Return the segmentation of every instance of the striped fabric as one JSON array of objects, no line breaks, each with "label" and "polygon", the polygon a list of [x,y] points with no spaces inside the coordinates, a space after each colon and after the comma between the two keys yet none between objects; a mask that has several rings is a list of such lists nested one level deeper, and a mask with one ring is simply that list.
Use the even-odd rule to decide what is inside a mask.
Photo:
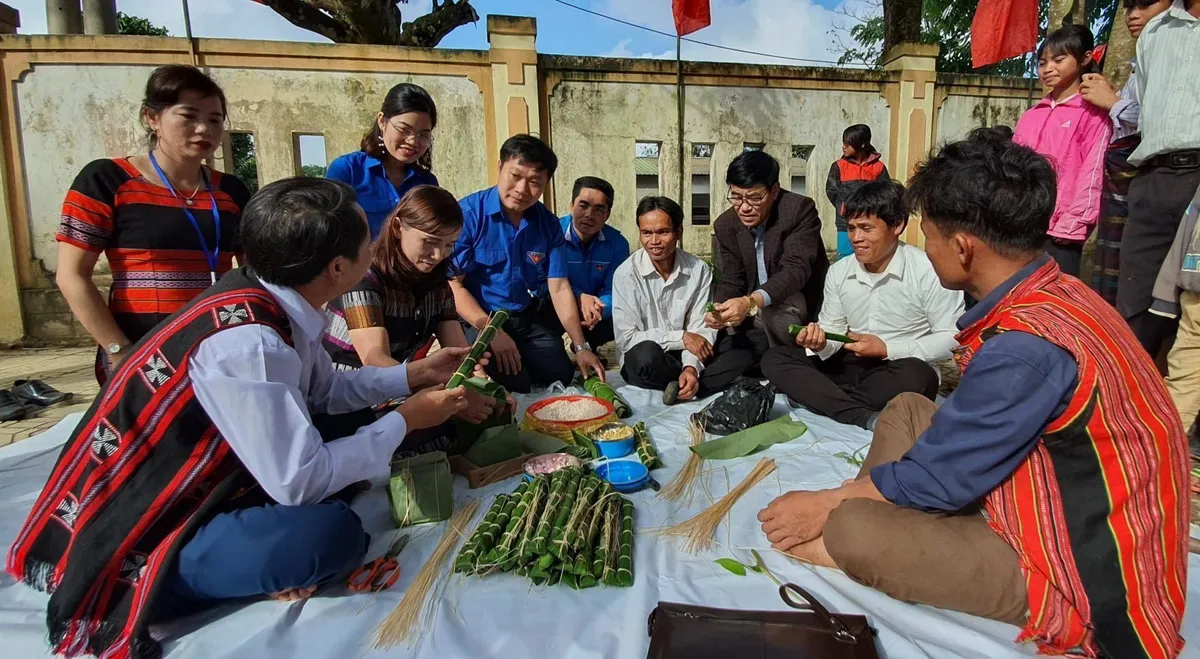
[{"label": "striped fabric", "polygon": [[49,479],[9,551],[5,568],[13,577],[51,595],[46,615],[52,649],[69,657],[89,654],[108,659],[148,659],[161,655],[161,647],[147,633],[159,590],[176,553],[195,528],[210,518],[215,506],[228,504],[240,487],[254,484],[195,397],[188,374],[188,357],[198,343],[222,330],[251,323],[269,325],[290,343],[290,324],[272,296],[243,269],[223,279],[137,345],[105,385],[63,449]]},{"label": "striped fabric", "polygon": [[1196,101],[1196,82],[1200,77],[1200,19],[1188,13],[1184,0],[1174,0],[1170,9],[1151,20],[1137,41],[1137,66],[1135,75],[1141,108],[1140,124],[1143,140],[1128,160],[1138,166],[1153,156],[1174,151],[1200,149],[1200,105]]},{"label": "striped fabric", "polygon": [[985,506],[992,528],[1015,549],[1025,570],[1031,617],[1017,641],[1034,640],[1042,652],[1092,657],[1176,657],[1184,644],[1179,632],[1185,603],[1188,524],[1188,454],[1183,429],[1155,366],[1116,311],[1076,278],[1064,276],[1052,260],[1015,288],[988,316],[960,333],[959,367],[965,371],[982,342],[1003,331],[1021,331],[1040,336],[1071,353],[1079,365],[1078,386],[1064,414],[1049,423],[1041,441],[1011,477],[986,497]]},{"label": "striped fabric", "polygon": [[[96,160],[83,168],[66,195],[56,240],[92,252],[106,253],[113,279],[108,306],[129,340],[136,341],[211,285],[208,261],[192,226],[184,212],[184,200],[173,197],[169,191],[147,180],[127,158]],[[233,256],[239,249],[239,227],[241,210],[249,199],[249,192],[239,178],[209,170],[210,182],[221,219],[221,237],[217,277],[232,269]],[[212,249],[215,233],[210,197],[201,190],[193,199],[192,212]]]}]

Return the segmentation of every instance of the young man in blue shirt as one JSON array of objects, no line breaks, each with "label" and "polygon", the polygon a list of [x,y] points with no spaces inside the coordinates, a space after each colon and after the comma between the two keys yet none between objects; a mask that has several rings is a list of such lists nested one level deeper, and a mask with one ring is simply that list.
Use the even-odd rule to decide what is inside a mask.
[{"label": "young man in blue shirt", "polygon": [[528,393],[533,386],[545,386],[557,381],[569,384],[575,372],[562,340],[563,328],[569,336],[578,367],[586,378],[590,370],[603,380],[605,371],[584,335],[576,298],[569,282],[563,231],[558,219],[538,200],[557,167],[557,158],[549,146],[536,137],[522,134],[511,137],[501,146],[498,185],[470,195],[459,201],[464,213],[464,225],[452,257],[451,284],[458,313],[467,324],[468,340],[485,326],[490,312],[505,308],[511,316],[491,342],[492,362],[487,369],[490,376],[511,392]]},{"label": "young man in blue shirt", "polygon": [[606,224],[611,212],[614,196],[613,185],[597,177],[585,176],[576,180],[573,188],[570,214],[561,219],[570,286],[577,297],[581,321],[587,342],[596,348],[614,339],[612,315],[612,284],[614,271],[630,254],[628,242],[618,230]]}]

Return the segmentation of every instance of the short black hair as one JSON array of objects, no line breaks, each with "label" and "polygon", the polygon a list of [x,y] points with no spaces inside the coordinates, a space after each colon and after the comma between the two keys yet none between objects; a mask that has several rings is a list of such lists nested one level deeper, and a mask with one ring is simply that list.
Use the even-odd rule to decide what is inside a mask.
[{"label": "short black hair", "polygon": [[553,176],[557,168],[558,158],[550,146],[537,137],[527,134],[518,134],[507,139],[503,144],[500,151],[500,160],[501,164],[514,159],[520,164],[541,168],[546,171],[549,177]]},{"label": "short black hair", "polygon": [[242,242],[247,264],[262,281],[283,286],[293,287],[309,283],[316,279],[335,257],[341,256],[352,260],[357,258],[364,242],[370,238],[367,224],[356,207],[354,189],[341,182],[324,178],[293,177],[274,182],[264,187],[254,195],[243,210],[241,224]]},{"label": "short black hair", "polygon": [[988,141],[1011,142],[1014,134],[1012,128],[1006,125],[997,125],[989,127],[978,127],[971,130],[967,135],[967,139],[973,141]]},{"label": "short black hair", "polygon": [[779,184],[780,163],[771,155],[761,150],[753,150],[744,152],[736,157],[727,168],[726,184],[743,188],[751,188],[762,185],[770,190]]},{"label": "short black hair", "polygon": [[584,189],[592,189],[597,190],[605,194],[610,211],[615,199],[614,189],[611,184],[605,180],[598,177],[590,176],[584,176],[576,179],[572,193],[572,202],[577,199],[580,193]]},{"label": "short black hair", "polygon": [[868,154],[875,153],[876,150],[872,143],[872,132],[869,126],[865,124],[855,124],[846,128],[843,132],[842,140],[844,144],[854,148],[856,152]]},{"label": "short black hair", "polygon": [[1146,8],[1158,3],[1161,0],[1123,0],[1122,5],[1126,10],[1136,7]]},{"label": "short black hair", "polygon": [[1075,58],[1081,68],[1082,73],[1093,73],[1096,63],[1092,62],[1085,66],[1084,60],[1094,47],[1094,36],[1090,29],[1084,25],[1072,24],[1068,24],[1050,33],[1043,41],[1036,52],[1039,61],[1045,52],[1052,56],[1067,54]]},{"label": "short black hair", "polygon": [[966,233],[980,239],[997,252],[1010,256],[1023,256],[1039,252],[1043,247],[1056,201],[1057,191],[1055,173],[1048,160],[1030,148],[1010,142],[990,140],[965,140],[944,145],[939,152],[920,165],[909,181],[905,201],[908,212],[920,212],[944,233]]},{"label": "short black hair", "polygon": [[863,184],[853,191],[844,203],[844,217],[848,220],[866,216],[876,216],[891,228],[907,223],[909,216],[904,205],[904,186],[898,182],[888,179],[881,179]]},{"label": "short black hair", "polygon": [[640,218],[644,215],[654,211],[661,211],[666,213],[670,218],[673,230],[677,235],[681,235],[683,230],[684,212],[680,205],[669,197],[652,195],[644,197],[639,201],[636,211],[636,221],[640,230]]}]

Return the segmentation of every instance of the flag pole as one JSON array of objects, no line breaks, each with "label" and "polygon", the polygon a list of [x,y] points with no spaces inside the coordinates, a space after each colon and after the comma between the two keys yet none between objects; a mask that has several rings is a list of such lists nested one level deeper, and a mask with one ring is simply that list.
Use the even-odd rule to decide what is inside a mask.
[{"label": "flag pole", "polygon": [[678,164],[678,174],[679,178],[678,189],[678,201],[681,206],[690,207],[690,204],[685,206],[685,182],[684,165],[685,161],[684,146],[684,125],[685,109],[684,86],[681,53],[681,37],[677,31],[677,97],[678,101],[677,116],[678,129],[677,134]]},{"label": "flag pole", "polygon": [[190,13],[188,0],[182,0],[182,6],[185,30],[185,34],[188,41],[191,58],[193,67],[197,65],[198,61],[195,42],[193,37],[190,17]]}]

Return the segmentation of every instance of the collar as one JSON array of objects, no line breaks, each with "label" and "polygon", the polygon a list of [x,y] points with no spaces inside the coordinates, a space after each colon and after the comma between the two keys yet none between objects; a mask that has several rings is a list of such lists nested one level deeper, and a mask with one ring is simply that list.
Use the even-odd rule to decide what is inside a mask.
[{"label": "collar", "polygon": [[990,313],[1008,293],[1037,270],[1047,263],[1051,258],[1048,254],[1043,253],[1013,275],[960,317],[957,323],[959,329],[964,329],[978,322]]},{"label": "collar", "polygon": [[[499,217],[507,222],[509,221],[500,201],[498,186],[493,186],[484,193],[483,202],[483,211],[485,215],[492,218]],[[535,201],[534,205],[532,206],[523,213],[522,218],[526,223],[532,224],[537,215],[537,211],[540,201]]]},{"label": "collar", "polygon": [[1198,21],[1200,19],[1188,12],[1184,0],[1175,0],[1167,11],[1167,13],[1172,17],[1190,23]]},{"label": "collar", "polygon": [[1079,93],[1077,93],[1060,102],[1055,102],[1048,94],[1036,105],[1045,107],[1054,108],[1064,106],[1081,106],[1084,101]]},{"label": "collar", "polygon": [[[646,252],[644,248],[636,251],[631,258],[636,262],[634,264],[639,275],[644,278],[656,277],[660,276],[653,263]],[[682,270],[683,251],[677,247],[675,262],[672,270],[665,281],[670,283],[680,276],[686,276],[686,273]]]},{"label": "collar", "polygon": [[326,328],[326,318],[325,314],[311,306],[295,289],[276,285],[260,280],[261,284],[275,299],[284,311],[293,327],[297,328],[309,341],[323,336]]},{"label": "collar", "polygon": [[[902,281],[906,268],[905,244],[902,240],[898,245],[888,265],[882,273],[883,277],[891,276]],[[871,283],[872,274],[865,270],[865,267],[852,254],[845,258],[852,258],[854,262],[854,266],[851,270],[848,277],[855,278],[864,283]]]},{"label": "collar", "polygon": [[[368,153],[364,152],[365,157],[364,162],[368,170],[375,171],[381,176],[387,176],[383,161]],[[415,176],[420,175],[421,171],[419,167],[415,166],[408,166],[404,180],[407,181]]]},{"label": "collar", "polygon": [[[577,233],[573,224],[573,217],[569,214],[561,218],[566,227],[564,234],[564,239],[569,242],[578,246],[582,246],[582,240]],[[606,233],[607,225],[604,225],[596,235],[594,239],[599,242],[604,242],[606,239]]]}]

